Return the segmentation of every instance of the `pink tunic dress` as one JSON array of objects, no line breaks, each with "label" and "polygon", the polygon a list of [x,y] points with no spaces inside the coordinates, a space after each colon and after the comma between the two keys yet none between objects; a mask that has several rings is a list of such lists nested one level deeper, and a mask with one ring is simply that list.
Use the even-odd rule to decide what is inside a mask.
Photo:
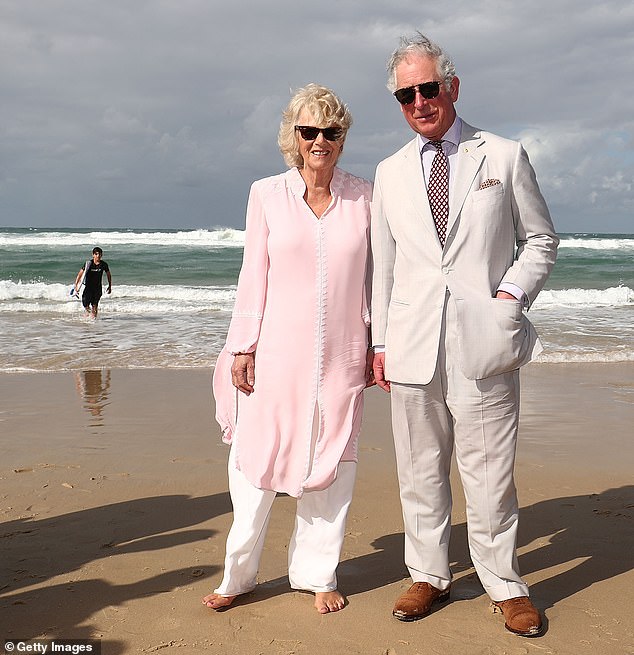
[{"label": "pink tunic dress", "polygon": [[[223,430],[223,439],[236,449],[236,465],[254,486],[300,496],[306,490],[325,489],[335,479],[339,461],[356,461],[362,409],[369,320],[367,284],[371,183],[336,168],[331,183],[332,202],[319,220],[303,199],[306,188],[299,171],[295,167],[285,173],[255,182],[251,189],[247,211],[245,248],[236,301],[225,346],[218,359],[213,380],[217,419]],[[248,397],[231,385],[232,353],[255,351],[255,391]]]}]

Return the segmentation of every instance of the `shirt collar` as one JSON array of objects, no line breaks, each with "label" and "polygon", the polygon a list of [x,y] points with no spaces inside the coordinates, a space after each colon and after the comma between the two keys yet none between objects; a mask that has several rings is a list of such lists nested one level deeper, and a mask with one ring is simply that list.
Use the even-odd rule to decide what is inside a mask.
[{"label": "shirt collar", "polygon": [[[455,119],[451,126],[443,136],[441,140],[450,142],[457,150],[459,145],[462,129],[462,121],[459,116],[456,115]],[[418,140],[419,150],[422,154],[423,149],[430,141],[429,139],[418,133]]]},{"label": "shirt collar", "polygon": [[[306,185],[297,167],[293,167],[287,172],[288,186],[295,195],[299,197],[303,197],[306,190]],[[330,191],[333,196],[341,196],[344,183],[344,176],[342,170],[335,166],[332,178],[330,184]]]}]

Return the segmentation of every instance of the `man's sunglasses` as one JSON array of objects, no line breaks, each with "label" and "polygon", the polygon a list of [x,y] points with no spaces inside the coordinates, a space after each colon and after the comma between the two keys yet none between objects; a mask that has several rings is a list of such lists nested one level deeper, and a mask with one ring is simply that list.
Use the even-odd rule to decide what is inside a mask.
[{"label": "man's sunglasses", "polygon": [[317,139],[319,133],[322,133],[325,139],[332,142],[337,141],[343,136],[343,129],[339,127],[320,128],[311,126],[304,126],[296,125],[295,130],[299,132],[303,140],[310,141]]},{"label": "man's sunglasses", "polygon": [[393,94],[401,105],[411,104],[415,99],[417,89],[423,98],[428,99],[434,99],[439,95],[441,82],[439,81],[432,81],[396,90]]}]

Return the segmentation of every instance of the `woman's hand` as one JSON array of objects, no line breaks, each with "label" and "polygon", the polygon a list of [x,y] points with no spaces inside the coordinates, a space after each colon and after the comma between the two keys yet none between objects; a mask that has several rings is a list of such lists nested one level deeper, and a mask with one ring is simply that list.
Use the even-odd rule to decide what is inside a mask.
[{"label": "woman's hand", "polygon": [[377,384],[374,378],[373,365],[374,353],[372,348],[369,348],[367,352],[366,357],[365,377],[366,383],[365,388],[368,388]]},{"label": "woman's hand", "polygon": [[234,355],[234,360],[231,368],[232,384],[241,392],[248,396],[254,391],[255,377],[255,353],[242,353]]}]

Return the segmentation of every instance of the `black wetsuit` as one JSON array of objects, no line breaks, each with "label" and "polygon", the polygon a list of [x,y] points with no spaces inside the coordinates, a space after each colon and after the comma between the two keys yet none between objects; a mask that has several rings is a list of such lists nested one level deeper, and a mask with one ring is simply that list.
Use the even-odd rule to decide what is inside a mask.
[{"label": "black wetsuit", "polygon": [[82,304],[86,309],[91,305],[96,307],[102,295],[102,281],[103,273],[109,271],[108,264],[103,260],[98,264],[91,260],[86,272],[85,281],[85,287],[82,296]]}]

